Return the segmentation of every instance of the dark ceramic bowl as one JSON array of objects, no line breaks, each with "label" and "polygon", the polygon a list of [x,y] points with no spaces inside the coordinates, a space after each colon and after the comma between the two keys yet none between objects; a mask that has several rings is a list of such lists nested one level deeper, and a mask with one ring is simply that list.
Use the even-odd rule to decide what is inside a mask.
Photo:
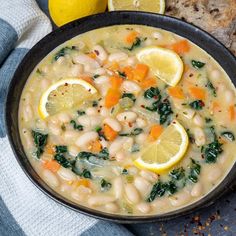
[{"label": "dark ceramic bowl", "polygon": [[149,216],[131,216],[115,215],[102,212],[78,205],[60,195],[47,186],[34,170],[31,165],[26,156],[21,143],[18,127],[18,112],[20,97],[25,84],[30,74],[36,65],[51,51],[59,45],[72,38],[80,34],[91,30],[113,25],[128,24],[132,24],[145,25],[160,28],[175,33],[188,39],[203,49],[213,57],[221,65],[236,86],[236,61],[234,56],[219,42],[207,33],[200,29],[192,25],[171,17],[161,15],[142,12],[130,12],[114,12],[95,15],[83,18],[75,21],[57,29],[45,37],[30,50],[21,63],[15,73],[9,88],[5,109],[6,124],[8,136],[17,161],[31,181],[43,192],[52,199],[68,208],[84,214],[98,218],[121,223],[139,223],[156,221],[169,219],[187,214],[207,206],[211,204],[227,190],[236,177],[236,163],[223,181],[212,191],[206,196],[200,200],[190,205],[169,213]]}]

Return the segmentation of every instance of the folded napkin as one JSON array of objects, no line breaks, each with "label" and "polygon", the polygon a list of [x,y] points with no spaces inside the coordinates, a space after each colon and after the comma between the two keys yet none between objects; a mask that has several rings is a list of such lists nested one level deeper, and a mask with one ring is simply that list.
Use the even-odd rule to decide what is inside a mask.
[{"label": "folded napkin", "polygon": [[29,49],[48,33],[52,30],[50,21],[38,7],[34,0],[14,0],[12,1],[0,0],[0,138],[0,228],[0,235],[16,236],[23,235],[37,236],[41,235],[52,236],[95,235],[111,235],[115,236],[132,235],[126,228],[120,225],[105,222],[88,217],[68,209],[58,204],[46,196],[33,185],[20,168],[14,156],[5,133],[3,114],[4,114],[3,107],[5,100],[8,86],[17,66]]}]

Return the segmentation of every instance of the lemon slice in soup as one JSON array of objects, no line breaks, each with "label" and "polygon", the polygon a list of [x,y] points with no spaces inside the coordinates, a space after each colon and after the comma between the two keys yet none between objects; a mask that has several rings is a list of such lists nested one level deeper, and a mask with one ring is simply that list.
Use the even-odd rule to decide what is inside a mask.
[{"label": "lemon slice in soup", "polygon": [[144,11],[158,13],[163,14],[165,10],[165,0],[109,0],[108,3],[108,7],[109,11],[120,10],[125,10],[140,11]]},{"label": "lemon slice in soup", "polygon": [[143,63],[148,65],[156,76],[162,80],[167,84],[171,86],[175,86],[180,80],[182,76],[184,65],[183,67],[183,62],[178,54],[177,54],[173,51],[168,49],[155,46],[150,46],[152,47],[147,47],[141,50],[137,53],[137,59]]},{"label": "lemon slice in soup", "polygon": [[68,79],[63,79],[51,85],[43,94],[40,100],[39,107],[39,114],[42,119],[55,114],[63,110],[71,109],[80,105],[84,101],[91,98],[97,94],[97,90],[93,86],[87,82],[81,79],[71,78],[66,78]]},{"label": "lemon slice in soup", "polygon": [[158,140],[148,146],[142,153],[141,157],[135,160],[134,163],[137,167],[141,168],[148,169],[155,172],[160,172],[169,169],[180,161],[186,153],[189,142],[188,135],[183,127],[178,121],[174,120],[164,131],[161,135]]}]

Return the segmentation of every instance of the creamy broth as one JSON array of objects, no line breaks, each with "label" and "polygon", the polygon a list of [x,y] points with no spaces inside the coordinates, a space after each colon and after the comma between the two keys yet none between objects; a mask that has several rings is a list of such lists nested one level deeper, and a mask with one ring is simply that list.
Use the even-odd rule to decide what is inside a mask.
[{"label": "creamy broth", "polygon": [[[232,167],[235,161],[236,109],[236,98],[235,89],[227,75],[215,60],[199,47],[188,41],[189,50],[185,52],[172,46],[184,39],[170,32],[146,26],[132,25],[120,25],[94,30],[80,35],[59,46],[39,63],[31,74],[23,90],[20,102],[19,117],[19,128],[22,142],[29,161],[42,179],[52,188],[60,194],[78,204],[87,206],[102,211],[125,215],[134,215],[159,214],[172,211],[190,204],[198,200],[210,192],[222,180]],[[150,142],[150,129],[155,124],[160,124],[161,113],[153,112],[146,108],[151,106],[156,98],[148,99],[144,97],[144,92],[151,92],[150,88],[158,89],[162,97],[160,102],[165,103],[167,100],[171,110],[161,121],[161,125],[165,130],[172,120],[176,119],[181,123],[188,133],[190,142],[186,154],[177,165],[161,173],[156,173],[136,167],[133,162]],[[140,63],[135,56],[140,49],[150,45],[171,48],[179,53],[184,63],[184,73],[177,86],[185,96],[181,98],[171,93],[168,86],[161,80],[156,77],[150,69],[145,77],[151,78],[152,82],[146,84],[129,79],[125,72],[127,68],[135,68]],[[99,98],[85,102],[79,106],[42,119],[38,111],[39,102],[42,95],[53,83],[66,78],[79,78],[87,80],[99,91]],[[122,79],[119,102],[114,106],[106,107],[105,98],[111,86],[109,78],[115,75]],[[114,138],[104,136],[104,124],[116,130]],[[42,148],[37,150],[35,141],[39,134],[45,143]],[[135,31],[136,38],[133,43],[127,42],[127,36]],[[196,95],[189,90],[193,87],[201,89],[205,94]],[[49,166],[53,159],[55,166]]]}]

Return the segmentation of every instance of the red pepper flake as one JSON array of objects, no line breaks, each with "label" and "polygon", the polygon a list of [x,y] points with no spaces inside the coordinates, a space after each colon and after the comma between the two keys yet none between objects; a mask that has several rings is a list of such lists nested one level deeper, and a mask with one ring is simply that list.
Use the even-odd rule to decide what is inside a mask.
[{"label": "red pepper flake", "polygon": [[145,106],[144,105],[140,105],[140,107],[145,108]]},{"label": "red pepper flake", "polygon": [[65,83],[65,86],[68,86],[68,83]]},{"label": "red pepper flake", "polygon": [[130,122],[128,122],[128,126],[131,127],[132,127],[132,123]]}]

